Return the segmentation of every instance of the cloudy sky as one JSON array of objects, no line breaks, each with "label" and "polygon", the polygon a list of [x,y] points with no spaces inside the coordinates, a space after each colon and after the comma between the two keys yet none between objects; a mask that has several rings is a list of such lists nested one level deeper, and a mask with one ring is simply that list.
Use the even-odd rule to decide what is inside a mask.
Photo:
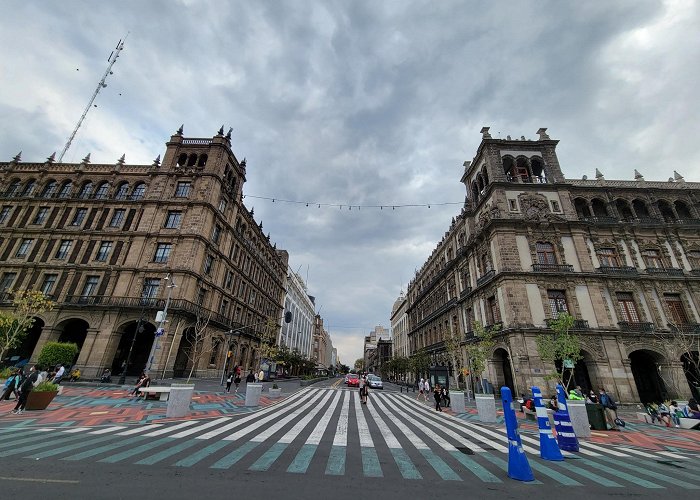
[{"label": "cloudy sky", "polygon": [[[343,362],[351,365],[362,353],[362,339],[377,323],[388,327],[391,305],[446,231],[466,192],[460,182],[463,161],[472,159],[480,140],[479,128],[490,125],[492,135],[534,138],[537,128],[546,126],[551,137],[560,140],[559,158],[566,177],[593,176],[597,167],[610,179],[632,179],[635,168],[649,180],[667,180],[675,169],[689,181],[700,181],[700,149],[693,146],[700,136],[698,88],[700,80],[700,3],[693,0],[589,2],[409,1],[106,1],[3,1],[0,42],[0,158],[6,162],[21,149],[24,161],[41,161],[55,151],[60,152],[106,68],[111,49],[129,32],[123,52],[64,161],[77,162],[90,151],[93,162],[113,163],[125,152],[127,163],[150,164],[182,122],[187,137],[212,137],[222,124],[233,127],[233,150],[249,164],[245,202],[279,247],[289,250],[291,264],[306,279]],[[390,209],[403,204],[431,206]]]}]

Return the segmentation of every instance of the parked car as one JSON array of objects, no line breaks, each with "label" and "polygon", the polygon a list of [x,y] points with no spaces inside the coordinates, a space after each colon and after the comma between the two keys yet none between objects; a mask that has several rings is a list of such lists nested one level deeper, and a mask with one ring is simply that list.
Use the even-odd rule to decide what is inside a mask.
[{"label": "parked car", "polygon": [[375,375],[371,374],[367,375],[367,380],[370,388],[374,388],[383,389],[383,383],[381,378]]},{"label": "parked car", "polygon": [[350,387],[355,386],[355,387],[359,387],[359,376],[356,374],[349,374],[348,377],[347,381],[347,385]]}]

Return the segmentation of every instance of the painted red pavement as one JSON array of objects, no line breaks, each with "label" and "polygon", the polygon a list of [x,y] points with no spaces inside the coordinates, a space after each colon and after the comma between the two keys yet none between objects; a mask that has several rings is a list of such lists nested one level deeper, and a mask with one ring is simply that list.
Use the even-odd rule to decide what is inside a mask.
[{"label": "painted red pavement", "polygon": [[211,418],[249,412],[282,400],[271,399],[264,396],[260,396],[260,406],[252,408],[244,406],[245,394],[227,394],[207,392],[194,392],[190,415],[175,419],[165,419],[167,402],[144,400],[140,398],[129,397],[128,390],[105,388],[71,387],[65,385],[62,395],[56,396],[47,409],[42,411],[26,411],[21,415],[10,414],[15,405],[15,401],[0,401],[0,414],[3,421],[13,421],[17,422],[29,420],[31,425],[45,425],[70,424],[76,426],[91,426],[117,424],[130,424],[145,423],[157,420],[161,422]]}]

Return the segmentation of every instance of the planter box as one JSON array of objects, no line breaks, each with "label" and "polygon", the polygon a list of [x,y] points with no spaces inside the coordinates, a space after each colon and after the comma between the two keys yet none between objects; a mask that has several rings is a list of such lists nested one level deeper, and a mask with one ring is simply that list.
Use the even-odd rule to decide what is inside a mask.
[{"label": "planter box", "polygon": [[261,395],[263,386],[262,384],[254,383],[246,383],[246,389],[245,406],[248,407],[255,406],[259,406],[259,399]]},{"label": "planter box", "polygon": [[170,388],[170,393],[167,403],[166,418],[181,417],[185,416],[189,414],[192,397],[194,390],[194,384],[172,384]]},{"label": "planter box", "polygon": [[50,403],[55,397],[58,393],[58,391],[44,392],[31,391],[28,396],[26,405],[25,410],[43,410],[47,408]]},{"label": "planter box", "polygon": [[450,391],[450,403],[451,403],[450,407],[454,412],[459,413],[463,413],[465,410],[465,397],[464,392],[460,391]]},{"label": "planter box", "polygon": [[496,423],[496,408],[494,395],[490,394],[477,394],[475,398],[479,419],[481,422]]},{"label": "planter box", "polygon": [[586,437],[587,438],[591,436],[590,424],[589,421],[585,401],[581,400],[567,400],[567,406],[569,415],[575,433],[578,438]]},{"label": "planter box", "polygon": [[275,388],[270,388],[269,391],[269,397],[272,398],[276,398],[281,397],[281,393],[282,389],[281,388],[273,389]]}]

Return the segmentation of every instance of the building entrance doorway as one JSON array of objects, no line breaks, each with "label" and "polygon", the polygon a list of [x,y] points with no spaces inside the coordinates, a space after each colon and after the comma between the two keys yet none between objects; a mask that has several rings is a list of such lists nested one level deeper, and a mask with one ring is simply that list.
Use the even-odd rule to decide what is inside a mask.
[{"label": "building entrance doorway", "polygon": [[144,322],[133,321],[122,326],[121,337],[112,362],[111,369],[112,373],[121,376],[131,349],[131,354],[125,376],[138,376],[145,370],[150,352],[155,336],[156,327],[150,323]]},{"label": "building entrance doorway", "polygon": [[496,369],[496,381],[494,392],[500,394],[501,387],[505,386],[509,388],[513,394],[517,394],[515,389],[509,353],[503,348],[495,349],[494,356],[494,365]]},{"label": "building entrance doorway", "polygon": [[663,401],[666,397],[666,388],[660,376],[658,367],[663,358],[660,354],[645,350],[640,350],[630,353],[629,358],[631,362],[631,368],[641,403],[649,403]]},{"label": "building entrance doorway", "polygon": [[80,354],[80,352],[86,339],[89,326],[87,322],[81,319],[70,319],[60,324],[59,328],[61,331],[57,342],[74,343],[78,346],[78,352],[73,360],[72,364],[75,364]]}]

